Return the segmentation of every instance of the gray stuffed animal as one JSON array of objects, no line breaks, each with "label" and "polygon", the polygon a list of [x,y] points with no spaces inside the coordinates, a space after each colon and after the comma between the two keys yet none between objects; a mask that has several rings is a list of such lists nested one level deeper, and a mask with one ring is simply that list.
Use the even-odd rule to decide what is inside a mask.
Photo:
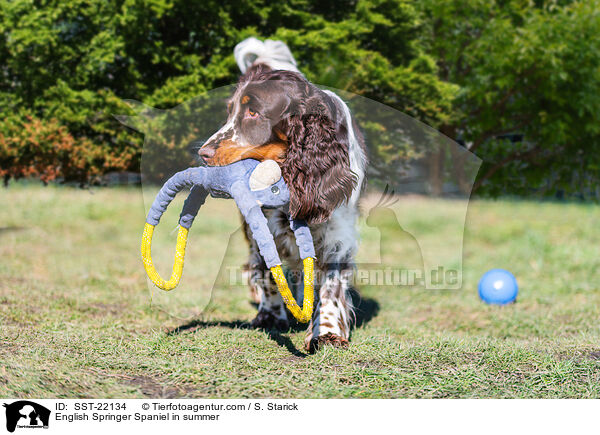
[{"label": "gray stuffed animal", "polygon": [[[306,222],[290,218],[290,227],[294,232],[301,257],[304,263],[304,300],[302,311],[292,296],[281,268],[281,263],[273,237],[268,228],[267,221],[261,208],[287,208],[289,204],[289,191],[281,175],[281,171],[278,164],[271,160],[260,162],[249,158],[226,166],[214,167],[193,167],[177,173],[166,182],[157,195],[147,216],[142,243],[142,256],[147,274],[157,287],[167,291],[177,287],[182,273],[188,232],[200,208],[209,194],[216,198],[233,198],[249,226],[267,266],[271,269],[272,274],[286,304],[294,316],[301,322],[307,322],[311,318],[313,299],[313,273],[315,252],[311,234]],[[163,280],[154,267],[151,258],[151,241],[154,228],[173,199],[184,187],[191,187],[190,193],[184,204],[179,223],[180,227],[172,276],[169,281]]]}]

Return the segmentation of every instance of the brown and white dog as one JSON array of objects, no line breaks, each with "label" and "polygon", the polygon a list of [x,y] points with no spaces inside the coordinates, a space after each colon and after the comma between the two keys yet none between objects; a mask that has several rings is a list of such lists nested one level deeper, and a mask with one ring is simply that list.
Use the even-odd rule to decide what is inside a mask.
[{"label": "brown and white dog", "polygon": [[[346,347],[352,325],[353,309],[349,292],[352,278],[358,236],[356,227],[358,215],[357,203],[364,180],[367,160],[363,139],[345,103],[333,92],[321,90],[306,80],[298,70],[293,56],[284,42],[249,38],[237,45],[234,54],[242,75],[235,91],[229,101],[227,122],[197,151],[207,165],[226,165],[244,158],[272,159],[278,162],[290,191],[290,214],[308,222],[312,230],[321,280],[316,285],[318,296],[314,313],[305,341],[306,350],[312,351],[326,343]],[[259,304],[258,313],[252,323],[253,327],[287,329],[289,324],[286,309],[254,241],[246,228],[250,249],[248,268],[251,290]],[[280,211],[265,211],[281,258],[292,271],[302,271],[302,263],[286,216]]]}]

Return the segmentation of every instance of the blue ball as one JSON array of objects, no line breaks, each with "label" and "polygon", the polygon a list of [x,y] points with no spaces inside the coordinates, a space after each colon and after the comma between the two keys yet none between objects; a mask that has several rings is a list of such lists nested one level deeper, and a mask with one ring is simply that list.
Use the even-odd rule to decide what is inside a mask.
[{"label": "blue ball", "polygon": [[518,293],[518,284],[513,274],[506,270],[502,269],[492,269],[485,273],[479,281],[478,292],[481,299],[488,304],[493,304],[504,305],[515,301]]}]

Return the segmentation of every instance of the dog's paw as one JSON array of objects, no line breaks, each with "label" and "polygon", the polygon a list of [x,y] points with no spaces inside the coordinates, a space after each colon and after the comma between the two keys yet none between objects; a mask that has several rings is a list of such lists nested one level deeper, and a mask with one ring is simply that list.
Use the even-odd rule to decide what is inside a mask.
[{"label": "dog's paw", "polygon": [[283,331],[289,329],[289,324],[287,319],[277,318],[272,312],[268,311],[259,311],[256,317],[252,320],[251,325],[252,327],[257,329],[272,330],[276,330]]},{"label": "dog's paw", "polygon": [[305,347],[308,352],[313,353],[324,346],[329,345],[339,348],[346,349],[350,342],[346,339],[330,332],[327,333],[316,338],[308,337],[305,341]]}]

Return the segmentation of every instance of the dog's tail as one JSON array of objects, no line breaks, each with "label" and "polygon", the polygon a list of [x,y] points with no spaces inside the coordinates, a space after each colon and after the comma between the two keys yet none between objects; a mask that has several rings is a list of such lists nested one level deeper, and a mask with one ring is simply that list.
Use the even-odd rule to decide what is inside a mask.
[{"label": "dog's tail", "polygon": [[250,37],[237,44],[234,50],[234,57],[242,73],[245,73],[248,68],[254,64],[264,64],[275,70],[286,70],[299,72],[296,65],[296,61],[288,47],[284,42],[267,39],[263,42],[256,38]]}]

